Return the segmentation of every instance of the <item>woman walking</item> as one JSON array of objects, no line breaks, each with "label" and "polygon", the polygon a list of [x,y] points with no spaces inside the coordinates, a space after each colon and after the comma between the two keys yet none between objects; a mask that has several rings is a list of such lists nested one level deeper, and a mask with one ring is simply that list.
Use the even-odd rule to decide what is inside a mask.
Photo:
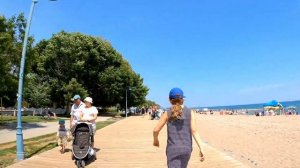
[{"label": "woman walking", "polygon": [[86,97],[84,100],[85,106],[86,107],[82,108],[81,121],[83,121],[88,122],[92,124],[93,134],[91,138],[91,146],[94,147],[94,137],[96,130],[96,122],[98,111],[96,107],[92,106],[93,100],[91,97]]},{"label": "woman walking", "polygon": [[169,94],[169,100],[172,105],[171,109],[164,113],[156,127],[154,129],[153,134],[154,140],[153,145],[159,148],[158,134],[163,127],[167,122],[167,147],[166,151],[168,168],[186,168],[190,159],[191,154],[192,150],[192,135],[200,150],[199,154],[200,158],[200,161],[204,161],[204,156],[203,151],[200,144],[200,137],[196,127],[195,118],[195,114],[189,109],[183,105],[184,101],[184,95],[182,90],[178,88],[173,88]]}]

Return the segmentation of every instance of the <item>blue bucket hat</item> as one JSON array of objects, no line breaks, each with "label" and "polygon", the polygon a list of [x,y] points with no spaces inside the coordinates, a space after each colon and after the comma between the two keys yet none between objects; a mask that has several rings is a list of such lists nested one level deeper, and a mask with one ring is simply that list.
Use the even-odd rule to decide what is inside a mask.
[{"label": "blue bucket hat", "polygon": [[60,119],[59,122],[59,124],[65,124],[65,120],[64,119]]},{"label": "blue bucket hat", "polygon": [[185,98],[183,91],[179,88],[173,88],[169,93],[169,98],[172,99],[180,99]]},{"label": "blue bucket hat", "polygon": [[73,101],[79,99],[81,99],[80,95],[74,95],[74,96],[71,100]]}]

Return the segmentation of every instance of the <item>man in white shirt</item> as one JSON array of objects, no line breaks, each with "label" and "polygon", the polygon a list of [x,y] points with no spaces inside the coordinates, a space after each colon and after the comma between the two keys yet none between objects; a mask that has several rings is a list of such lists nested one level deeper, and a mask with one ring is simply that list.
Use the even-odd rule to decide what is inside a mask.
[{"label": "man in white shirt", "polygon": [[85,106],[85,104],[81,101],[81,97],[79,95],[75,95],[72,99],[72,100],[74,103],[71,108],[70,117],[70,130],[80,119],[81,114],[80,114],[82,110]]}]

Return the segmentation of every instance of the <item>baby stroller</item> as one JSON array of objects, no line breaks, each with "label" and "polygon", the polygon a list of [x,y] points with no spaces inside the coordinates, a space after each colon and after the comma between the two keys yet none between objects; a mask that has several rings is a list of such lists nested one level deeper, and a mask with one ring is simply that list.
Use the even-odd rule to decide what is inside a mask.
[{"label": "baby stroller", "polygon": [[73,155],[72,156],[72,160],[76,160],[76,164],[78,168],[84,168],[85,166],[86,161],[93,157],[94,160],[96,160],[96,154],[95,150],[91,147],[91,137],[93,134],[93,132],[91,124],[82,122],[77,124],[72,132],[74,138],[72,146],[72,151]]}]

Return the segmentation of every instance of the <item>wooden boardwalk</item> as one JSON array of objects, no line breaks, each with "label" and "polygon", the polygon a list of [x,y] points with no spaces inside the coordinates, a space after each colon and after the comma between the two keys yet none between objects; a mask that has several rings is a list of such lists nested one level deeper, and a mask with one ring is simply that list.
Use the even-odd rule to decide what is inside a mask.
[{"label": "wooden boardwalk", "polygon": [[[90,163],[85,167],[98,168],[166,168],[166,157],[165,153],[166,141],[166,126],[159,135],[160,143],[161,148],[156,148],[152,146],[152,131],[157,122],[157,121],[150,120],[146,117],[144,118],[139,116],[137,117],[132,117],[122,120],[102,129],[97,131],[95,138],[95,147],[102,149],[97,152],[98,159],[94,162]],[[48,151],[12,165],[11,168],[48,168],[71,167],[76,167],[75,163],[71,159],[72,152],[68,152],[64,154],[59,154],[59,148],[55,148]],[[248,167],[241,163],[209,146],[204,143],[204,148],[206,159],[204,162],[199,162],[198,151],[194,143],[194,150],[188,167],[193,168],[241,168]]]}]

